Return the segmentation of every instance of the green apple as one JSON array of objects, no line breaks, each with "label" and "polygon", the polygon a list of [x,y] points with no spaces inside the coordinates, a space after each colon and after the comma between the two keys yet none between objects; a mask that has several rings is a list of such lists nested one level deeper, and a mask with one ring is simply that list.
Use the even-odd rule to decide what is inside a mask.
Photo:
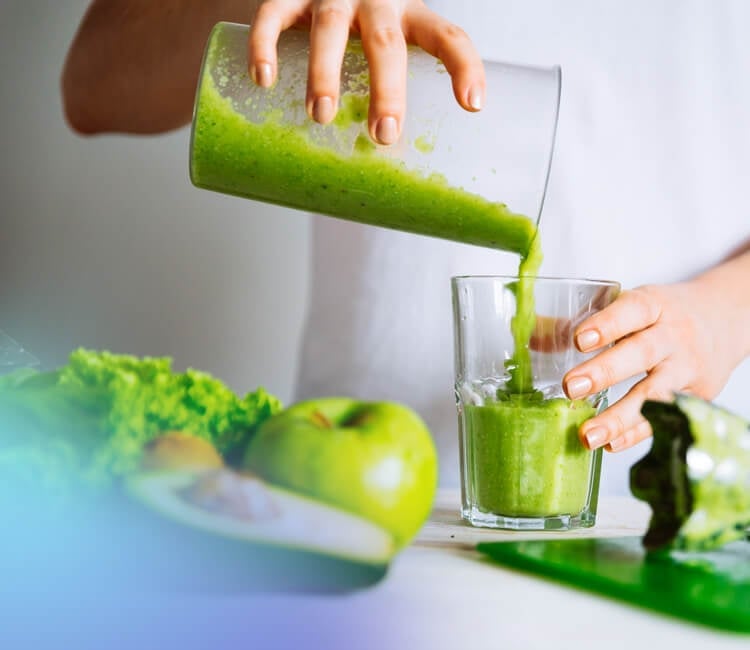
[{"label": "green apple", "polygon": [[258,430],[246,450],[244,468],[272,482],[367,518],[391,532],[398,547],[407,545],[430,513],[437,483],[437,457],[433,441],[425,424],[415,412],[406,406],[389,402],[366,402],[337,397],[312,400],[298,403],[267,420]]}]

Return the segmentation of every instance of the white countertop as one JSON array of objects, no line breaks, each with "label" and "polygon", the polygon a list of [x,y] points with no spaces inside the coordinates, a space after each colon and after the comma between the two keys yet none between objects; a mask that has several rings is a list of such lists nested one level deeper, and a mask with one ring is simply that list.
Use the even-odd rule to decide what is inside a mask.
[{"label": "white countertop", "polygon": [[440,491],[431,517],[413,544],[396,558],[385,580],[374,587],[351,595],[335,597],[307,596],[272,596],[223,599],[221,618],[243,638],[257,640],[248,647],[353,648],[428,650],[447,648],[454,650],[481,648],[591,648],[614,649],[674,648],[678,650],[720,650],[724,648],[750,648],[750,636],[723,633],[567,587],[483,561],[470,547],[477,542],[511,538],[643,535],[648,522],[650,508],[633,498],[602,498],[596,527],[571,533],[518,533],[476,529],[462,523],[458,513],[459,497],[457,491]]},{"label": "white countertop", "polygon": [[460,498],[457,490],[441,489],[437,493],[431,516],[411,546],[422,548],[434,547],[471,550],[477,543],[485,541],[515,541],[529,539],[544,539],[589,537],[640,536],[645,532],[650,515],[650,508],[645,503],[634,498],[601,497],[598,509],[596,527],[564,532],[541,531],[506,531],[472,527],[461,520],[459,508]]},{"label": "white countertop", "polygon": [[[590,648],[642,650],[659,647],[680,650],[721,650],[725,648],[750,648],[750,636],[722,633],[492,564],[470,549],[476,541],[527,537],[642,535],[649,517],[648,507],[632,498],[603,498],[596,528],[570,533],[516,533],[474,529],[459,522],[457,492],[440,491],[433,515],[413,544],[395,559],[386,578],[372,588],[342,596],[298,595],[240,595],[185,597],[138,604],[126,610],[96,612],[82,628],[79,617],[69,617],[78,604],[62,602],[59,610],[38,616],[24,630],[58,640],[54,648],[140,649],[153,648],[264,649],[268,648],[414,650],[493,648],[509,650],[528,648]],[[0,648],[41,648],[42,644],[2,644],[4,628],[0,612]]]}]

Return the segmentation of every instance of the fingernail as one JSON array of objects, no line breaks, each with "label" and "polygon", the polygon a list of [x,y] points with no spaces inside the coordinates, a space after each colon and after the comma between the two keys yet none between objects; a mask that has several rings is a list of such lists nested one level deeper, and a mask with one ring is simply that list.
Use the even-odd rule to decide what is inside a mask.
[{"label": "fingernail", "polygon": [[483,105],[483,91],[481,86],[474,86],[469,90],[468,97],[468,103],[471,108],[477,111],[481,110]]},{"label": "fingernail", "polygon": [[577,335],[576,342],[580,350],[584,351],[593,347],[599,343],[600,337],[598,331],[591,329],[593,330],[585,330]]},{"label": "fingernail", "polygon": [[312,111],[312,116],[315,121],[322,124],[328,124],[333,118],[335,113],[333,99],[327,96],[317,97],[313,104]]},{"label": "fingernail", "polygon": [[391,116],[387,116],[382,118],[377,122],[375,132],[376,138],[379,143],[387,145],[395,142],[398,137],[398,124],[395,118]]},{"label": "fingernail", "polygon": [[594,427],[585,433],[584,436],[588,447],[593,450],[603,446],[606,442],[608,434],[607,430],[603,427]]},{"label": "fingernail", "polygon": [[609,449],[613,452],[619,451],[624,448],[625,442],[624,437],[619,437],[609,442]]},{"label": "fingernail", "polygon": [[566,382],[567,391],[568,395],[571,399],[575,399],[586,396],[591,390],[593,386],[592,382],[587,376],[581,376],[577,377],[573,377]]},{"label": "fingernail", "polygon": [[272,84],[272,71],[270,63],[259,63],[254,66],[253,71],[253,78],[256,84],[262,87],[270,87]]}]

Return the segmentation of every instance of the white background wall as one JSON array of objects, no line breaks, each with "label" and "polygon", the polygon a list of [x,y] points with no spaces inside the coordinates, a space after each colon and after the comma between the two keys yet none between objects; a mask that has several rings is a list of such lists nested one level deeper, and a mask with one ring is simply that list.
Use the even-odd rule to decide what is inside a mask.
[{"label": "white background wall", "polygon": [[84,0],[2,0],[0,8],[0,327],[51,367],[63,363],[70,350],[80,345],[129,353],[173,356],[178,369],[190,365],[212,372],[241,392],[262,384],[288,401],[293,387],[294,363],[305,306],[309,219],[305,214],[197,190],[188,179],[188,129],[159,138],[101,137],[86,139],[72,135],[63,121],[59,92],[59,78],[65,52],[88,2]]},{"label": "white background wall", "polygon": [[[74,136],[63,123],[58,85],[64,54],[88,2],[84,0],[3,0],[0,4],[0,327],[36,354],[46,366],[58,366],[77,345],[130,353],[173,356],[178,369],[190,365],[213,372],[241,392],[262,384],[286,400],[291,397],[299,332],[304,319],[308,256],[309,217],[305,214],[194,189],[187,175],[188,129],[162,137],[101,137],[85,139]],[[750,359],[741,367],[718,400],[750,418]]]}]

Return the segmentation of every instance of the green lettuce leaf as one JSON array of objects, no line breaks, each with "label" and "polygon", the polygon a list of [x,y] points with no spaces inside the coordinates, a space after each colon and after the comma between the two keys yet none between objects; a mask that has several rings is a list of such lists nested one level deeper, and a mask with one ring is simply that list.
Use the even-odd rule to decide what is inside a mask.
[{"label": "green lettuce leaf", "polygon": [[282,408],[280,401],[262,388],[240,397],[218,380],[206,373],[190,369],[183,373],[173,372],[170,358],[144,358],[80,349],[71,353],[68,364],[53,372],[19,370],[0,379],[0,482],[12,486],[25,477],[42,486],[49,484],[62,491],[81,485],[106,486],[137,468],[144,443],[166,431],[176,430],[190,433],[209,440],[228,461],[239,456],[259,424]]}]

